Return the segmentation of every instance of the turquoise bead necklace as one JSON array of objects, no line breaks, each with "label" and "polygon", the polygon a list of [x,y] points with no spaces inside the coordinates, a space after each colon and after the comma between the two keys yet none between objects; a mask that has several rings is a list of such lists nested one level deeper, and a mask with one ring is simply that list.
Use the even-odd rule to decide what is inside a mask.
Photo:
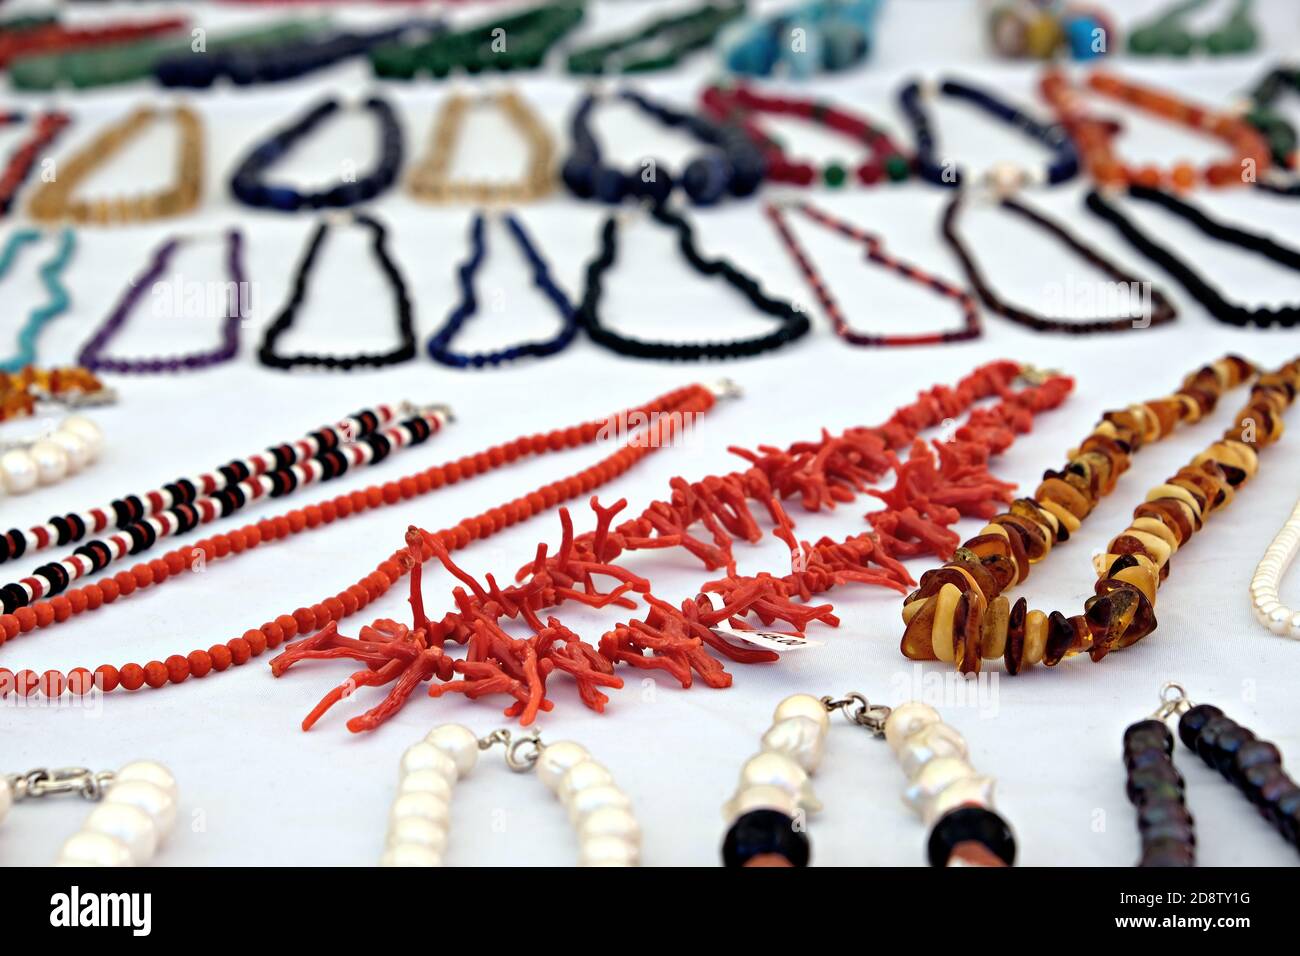
[{"label": "turquoise bead necklace", "polygon": [[[36,362],[36,343],[45,325],[68,309],[70,302],[68,291],[62,283],[62,275],[75,249],[75,234],[71,228],[63,228],[58,232],[56,249],[51,258],[41,265],[39,272],[43,284],[48,294],[48,301],[32,310],[17,337],[17,349],[14,354],[0,361],[0,371],[15,372]],[[0,280],[6,276],[23,247],[39,241],[47,233],[36,229],[21,229],[12,233],[0,253]]]}]

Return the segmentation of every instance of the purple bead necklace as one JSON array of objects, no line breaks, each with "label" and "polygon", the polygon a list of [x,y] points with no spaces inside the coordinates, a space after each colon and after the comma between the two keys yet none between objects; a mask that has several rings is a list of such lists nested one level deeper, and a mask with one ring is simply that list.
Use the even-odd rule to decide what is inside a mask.
[{"label": "purple bead necklace", "polygon": [[167,270],[171,259],[181,246],[198,238],[191,236],[181,236],[167,240],[156,251],[148,268],[134,279],[114,309],[80,351],[79,364],[90,370],[124,374],[152,374],[198,370],[231,360],[238,352],[241,327],[248,304],[244,293],[246,286],[242,263],[243,236],[240,230],[232,229],[224,233],[227,246],[227,271],[231,280],[224,293],[222,343],[216,349],[177,356],[127,359],[111,357],[103,353],[137,308],[142,297],[154,288]]}]

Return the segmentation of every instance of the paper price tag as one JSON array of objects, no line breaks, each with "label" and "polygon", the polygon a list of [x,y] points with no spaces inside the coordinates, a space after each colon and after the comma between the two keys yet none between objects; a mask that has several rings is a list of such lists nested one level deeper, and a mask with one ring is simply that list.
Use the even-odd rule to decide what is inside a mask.
[{"label": "paper price tag", "polygon": [[721,637],[735,639],[774,651],[790,651],[822,646],[823,642],[809,639],[800,633],[768,630],[741,630],[723,627],[715,627],[710,630]]}]

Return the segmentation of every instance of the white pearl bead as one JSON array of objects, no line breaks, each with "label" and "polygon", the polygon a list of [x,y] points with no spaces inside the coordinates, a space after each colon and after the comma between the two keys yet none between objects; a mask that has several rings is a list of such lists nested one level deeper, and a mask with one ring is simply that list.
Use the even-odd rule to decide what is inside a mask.
[{"label": "white pearl bead", "polygon": [[777,810],[793,817],[799,812],[798,800],[783,788],[771,785],[757,785],[740,790],[723,806],[723,818],[729,823],[752,810],[763,809]]},{"label": "white pearl bead", "polygon": [[416,844],[402,844],[389,848],[381,858],[381,866],[390,867],[438,867],[442,865],[442,855],[428,847]]},{"label": "white pearl bead", "polygon": [[786,698],[777,705],[773,717],[773,724],[778,723],[789,718],[802,717],[812,720],[819,728],[822,735],[829,730],[830,716],[826,708],[817,697],[805,694],[798,694]]},{"label": "white pearl bead", "polygon": [[405,751],[401,760],[401,773],[407,774],[422,770],[432,770],[441,774],[453,783],[460,777],[455,759],[442,750],[430,743],[422,741],[411,746]]},{"label": "white pearl bead", "polygon": [[784,790],[797,800],[799,805],[811,813],[819,811],[821,806],[813,791],[807,772],[797,763],[790,758],[781,754],[765,752],[750,758],[741,769],[738,790],[764,785],[772,785]]},{"label": "white pearl bead", "polygon": [[175,800],[178,796],[178,788],[174,777],[166,767],[154,761],[133,761],[120,769],[114,776],[114,783],[134,780],[143,780],[161,788],[171,795]]},{"label": "white pearl bead", "polygon": [[138,807],[123,803],[103,803],[95,808],[88,817],[84,827],[85,831],[103,834],[117,839],[128,848],[133,865],[144,865],[153,857],[158,845],[158,830],[152,818]]},{"label": "white pearl bead", "polygon": [[445,853],[448,840],[448,834],[446,828],[431,820],[418,816],[409,816],[395,819],[390,826],[388,840],[390,848],[405,844],[423,846],[439,854]]},{"label": "white pearl bead", "polygon": [[639,850],[637,846],[616,837],[597,837],[589,840],[583,840],[580,844],[579,865],[584,867],[607,866],[636,866],[639,860]]},{"label": "white pearl bead", "polygon": [[914,779],[920,770],[929,762],[939,757],[953,757],[964,758],[968,755],[965,742],[958,732],[946,724],[939,723],[927,726],[903,740],[896,754],[908,779]]},{"label": "white pearl bead", "polygon": [[63,846],[58,861],[58,865],[67,866],[126,867],[132,865],[131,853],[128,847],[118,839],[101,833],[82,831],[67,840]]},{"label": "white pearl bead", "polygon": [[102,431],[96,423],[89,419],[82,416],[69,416],[60,424],[60,430],[70,432],[80,437],[86,443],[89,454],[89,460],[93,462],[97,459],[102,449],[103,441]]},{"label": "white pearl bead", "polygon": [[783,754],[789,757],[810,773],[816,770],[822,758],[824,745],[824,730],[813,720],[802,715],[779,720],[772,726],[762,738],[762,750]]},{"label": "white pearl bead", "polygon": [[626,809],[607,807],[592,812],[585,817],[579,829],[579,838],[584,843],[599,837],[616,837],[633,844],[639,844],[641,836],[640,827],[635,817]]},{"label": "white pearl bead", "polygon": [[422,792],[400,794],[394,801],[390,813],[390,818],[393,822],[406,817],[415,817],[427,820],[447,829],[450,822],[450,809],[448,804],[433,794]]},{"label": "white pearl bead", "polygon": [[467,728],[458,724],[447,724],[436,728],[426,736],[425,741],[453,758],[460,778],[467,775],[475,768],[479,754],[478,738]]},{"label": "white pearl bead", "polygon": [[26,451],[13,449],[0,456],[0,480],[3,480],[6,491],[12,494],[24,493],[36,487],[38,476],[36,464]]},{"label": "white pearl bead", "polygon": [[1289,627],[1291,613],[1289,609],[1280,605],[1268,614],[1268,627],[1274,634],[1285,635]]},{"label": "white pearl bead", "polygon": [[986,776],[975,776],[959,779],[925,802],[922,811],[922,817],[927,826],[931,826],[947,813],[963,805],[971,804],[990,809],[993,804],[994,780]]},{"label": "white pearl bead", "polygon": [[54,484],[67,477],[69,468],[68,455],[58,444],[48,440],[40,440],[29,446],[28,453],[36,467],[38,483],[42,485]]},{"label": "white pearl bead", "polygon": [[7,779],[0,777],[0,822],[2,822],[7,815],[13,803],[13,798],[12,791]]},{"label": "white pearl bead", "polygon": [[561,779],[556,792],[561,801],[566,804],[579,792],[585,789],[610,785],[614,783],[612,775],[604,766],[589,759],[576,764],[567,771]]},{"label": "white pearl bead", "polygon": [[61,429],[56,431],[51,435],[49,440],[64,450],[68,460],[68,474],[75,474],[91,463],[90,449],[86,441],[76,433]]},{"label": "white pearl bead", "polygon": [[590,787],[579,791],[568,800],[567,807],[570,820],[575,827],[580,827],[583,820],[592,813],[604,808],[631,809],[632,803],[627,794],[617,787],[612,785]]},{"label": "white pearl bead", "polygon": [[940,722],[940,716],[934,708],[918,701],[909,701],[893,709],[886,721],[884,729],[886,740],[892,750],[897,751],[903,740],[926,726]]},{"label": "white pearl bead", "polygon": [[927,801],[933,799],[946,788],[958,780],[976,776],[976,772],[964,759],[956,757],[941,757],[930,761],[924,766],[905,790],[903,800],[919,814]]},{"label": "white pearl bead", "polygon": [[557,789],[563,776],[574,766],[589,759],[589,753],[580,745],[571,741],[561,741],[545,746],[536,764],[536,773],[546,787],[553,791]]},{"label": "white pearl bead", "polygon": [[444,775],[435,770],[419,770],[403,775],[399,783],[399,793],[406,793],[424,792],[432,794],[445,802],[450,803],[452,796],[453,785]]},{"label": "white pearl bead", "polygon": [[124,804],[137,807],[151,817],[156,825],[160,842],[171,830],[177,817],[177,804],[172,795],[162,788],[145,780],[128,780],[113,783],[105,794],[104,801],[108,803]]}]

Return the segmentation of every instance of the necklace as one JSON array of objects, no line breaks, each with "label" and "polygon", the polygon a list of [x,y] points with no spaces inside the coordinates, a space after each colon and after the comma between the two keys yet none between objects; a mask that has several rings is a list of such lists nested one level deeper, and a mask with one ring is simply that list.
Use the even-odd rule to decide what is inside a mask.
[{"label": "necklace", "polygon": [[6,816],[12,804],[71,793],[97,804],[79,831],[63,844],[56,865],[82,867],[122,867],[148,864],[174,827],[178,810],[178,789],[173,775],[162,765],[152,761],[133,761],[115,772],[95,772],[85,768],[37,769],[23,773],[0,776],[0,821]]},{"label": "necklace", "polygon": [[1244,118],[1264,137],[1269,145],[1274,167],[1258,180],[1258,187],[1280,195],[1295,196],[1300,195],[1300,145],[1295,126],[1274,106],[1285,90],[1300,93],[1300,68],[1279,67],[1270,71],[1250,92]]},{"label": "necklace", "polygon": [[379,220],[362,213],[351,213],[350,218],[352,223],[371,232],[371,252],[392,290],[401,344],[389,352],[343,356],[315,353],[283,355],[276,352],[277,341],[292,327],[305,300],[309,279],[325,240],[333,227],[331,219],[323,219],[317,226],[298,265],[290,298],[267,329],[258,352],[258,358],[264,366],[285,370],[301,367],[310,367],[344,371],[367,367],[379,368],[408,361],[415,357],[415,338],[412,306],[404,279],[387,246],[387,230]]},{"label": "necklace", "polygon": [[1300,640],[1300,612],[1293,611],[1280,602],[1280,582],[1300,548],[1300,501],[1270,544],[1254,573],[1250,588],[1253,610],[1257,619],[1273,633]]},{"label": "necklace", "polygon": [[660,224],[677,232],[679,248],[688,263],[699,275],[718,278],[744,295],[757,312],[777,320],[778,328],[764,335],[722,342],[683,343],[636,339],[614,331],[603,324],[599,312],[605,276],[617,259],[619,221],[617,214],[608,216],[601,232],[600,249],[587,266],[585,287],[578,311],[579,320],[594,342],[619,354],[641,358],[674,361],[750,357],[780,348],[803,337],[811,330],[808,318],[788,302],[766,295],[757,281],[725,260],[704,258],[697,249],[691,225],[685,218],[662,205],[650,208],[650,215]]},{"label": "necklace", "polygon": [[188,26],[188,20],[180,17],[166,17],[146,20],[112,22],[91,27],[75,27],[58,23],[54,18],[41,22],[28,21],[17,28],[6,29],[0,37],[0,66],[19,68],[27,58],[51,56],[60,52],[118,46],[145,39],[175,33]]},{"label": "necklace", "polygon": [[335,97],[326,98],[293,122],[275,131],[270,137],[254,147],[240,163],[231,179],[231,190],[236,199],[249,206],[273,209],[284,212],[331,207],[348,207],[374,199],[396,183],[403,158],[403,140],[401,127],[391,103],[382,96],[369,96],[358,107],[372,114],[376,122],[380,154],[371,173],[343,177],[335,184],[312,191],[303,192],[290,185],[268,185],[265,181],[265,173],[298,143],[328,119],[346,107]]},{"label": "necklace", "polygon": [[[0,217],[7,216],[12,208],[18,191],[27,180],[35,166],[38,156],[52,145],[62,131],[71,121],[67,114],[55,111],[49,111],[38,114],[33,121],[30,135],[9,154],[4,170],[0,174]],[[5,124],[20,122],[25,118],[23,113],[9,113],[4,116]]]},{"label": "necklace", "polygon": [[1073,178],[1079,171],[1079,157],[1065,128],[1058,124],[1045,124],[987,90],[948,78],[935,87],[924,86],[917,80],[904,86],[899,95],[900,107],[911,125],[916,143],[915,167],[918,175],[937,185],[955,188],[968,184],[969,176],[961,166],[942,159],[926,103],[936,95],[941,94],[972,105],[994,118],[1015,128],[1051,151],[1053,156],[1043,169],[1037,170],[1006,162],[998,164],[985,173],[984,181],[1005,195],[1027,185],[1057,185]]},{"label": "necklace", "polygon": [[744,15],[746,5],[743,1],[727,3],[705,3],[681,12],[653,18],[623,33],[574,50],[567,55],[566,70],[575,75],[637,74],[670,69],[680,63],[687,54],[709,46],[726,26]]},{"label": "necklace", "polygon": [[[738,124],[763,152],[769,182],[809,187],[817,183],[836,188],[855,178],[863,185],[872,185],[887,180],[897,182],[905,180],[910,172],[910,161],[887,133],[858,114],[825,101],[789,96],[767,95],[747,85],[728,87],[713,85],[701,93],[701,108],[717,121]],[[761,114],[792,116],[848,137],[867,149],[869,155],[854,168],[851,178],[848,163],[832,161],[819,167],[810,161],[791,157],[778,139],[766,133],[755,118]]]},{"label": "necklace", "polygon": [[936,344],[974,339],[982,333],[976,303],[970,294],[940,279],[928,275],[915,266],[891,257],[885,250],[881,238],[831,216],[808,203],[798,203],[792,207],[814,221],[864,246],[865,258],[910,281],[918,283],[958,304],[964,314],[961,328],[947,332],[895,335],[877,335],[856,332],[850,328],[831,293],[786,221],[784,213],[780,206],[768,202],[765,211],[814,294],[827,314],[837,335],[851,344],[863,346],[886,346]]},{"label": "necklace", "polygon": [[1053,666],[1066,658],[1086,651],[1095,663],[1112,651],[1131,646],[1155,630],[1155,590],[1168,574],[1170,554],[1182,547],[1212,513],[1227,504],[1258,468],[1257,450],[1275,442],[1282,432],[1282,415],[1300,389],[1300,358],[1256,380],[1249,400],[1232,427],[1168,481],[1153,488],[1134,512],[1133,522],[1094,560],[1099,579],[1080,616],[1029,610],[1023,597],[1012,607],[1002,592],[1027,577],[1032,564],[1045,558],[1054,543],[1068,539],[1130,464],[1132,454],[1146,443],[1168,436],[1182,420],[1195,421],[1213,410],[1222,392],[1243,382],[1255,371],[1245,360],[1229,356],[1189,376],[1179,390],[1167,398],[1109,412],[1062,471],[1049,471],[1031,499],[1020,499],[961,548],[951,562],[922,576],[920,588],[905,599],[902,653],[913,660],[945,660],[963,673],[977,673],[982,659],[1004,658],[1009,676],[1037,663]]},{"label": "necklace", "polygon": [[1051,60],[1059,55],[1065,55],[1077,61],[1086,61],[1110,53],[1110,39],[1116,35],[1111,18],[1105,11],[1092,6],[1063,6],[1054,4],[1049,7],[1015,0],[1006,0],[993,6],[989,12],[986,23],[989,40],[995,52],[1002,58]]},{"label": "necklace", "polygon": [[663,164],[651,158],[640,160],[640,168],[627,173],[603,161],[601,147],[590,127],[590,116],[603,97],[591,91],[581,100],[571,119],[572,151],[562,167],[561,178],[574,196],[616,204],[630,198],[653,204],[664,204],[678,187],[697,205],[712,205],[727,195],[742,197],[752,194],[764,179],[765,167],[762,154],[743,131],[657,102],[627,88],[616,95],[668,128],[680,128],[708,147],[708,152],[689,161],[677,178]]},{"label": "necklace", "polygon": [[23,494],[39,485],[47,486],[60,481],[94,462],[102,446],[102,436],[97,426],[88,419],[74,415],[66,418],[50,432],[24,440],[0,443],[0,486],[7,494]]},{"label": "necklace", "polygon": [[1167,170],[1153,165],[1133,166],[1119,159],[1113,143],[1122,128],[1116,122],[1087,113],[1081,96],[1059,68],[1049,68],[1040,82],[1040,90],[1076,144],[1090,175],[1102,186],[1138,185],[1186,190],[1201,184],[1224,187],[1243,184],[1249,169],[1258,177],[1266,174],[1272,163],[1266,140],[1243,119],[1230,113],[1212,111],[1167,93],[1146,87],[1100,70],[1088,75],[1087,86],[1095,93],[1223,141],[1232,148],[1232,156],[1199,169],[1184,161]]},{"label": "necklace", "polygon": [[408,178],[409,190],[418,198],[435,202],[466,201],[478,203],[516,203],[540,199],[554,189],[554,143],[544,123],[534,110],[515,92],[507,90],[478,97],[476,102],[499,109],[524,140],[528,151],[527,169],[517,182],[501,183],[483,180],[452,181],[450,173],[465,116],[476,100],[458,92],[452,93],[444,99],[432,133],[428,155],[418,161]]},{"label": "necklace", "polygon": [[109,404],[116,400],[116,394],[88,370],[78,367],[55,368],[47,369],[28,365],[15,372],[0,371],[0,421],[31,417],[35,414],[37,402],[46,402],[69,407]]},{"label": "necklace", "polygon": [[793,78],[808,78],[819,72],[841,72],[864,60],[871,50],[881,0],[806,0],[771,16],[750,18],[720,37],[719,54],[726,69],[733,73],[755,76],[784,75]]},{"label": "necklace", "polygon": [[102,130],[92,141],[71,157],[62,161],[56,178],[42,182],[29,203],[29,213],[36,221],[49,223],[69,221],[82,224],[109,225],[156,220],[183,214],[196,208],[201,197],[203,180],[203,125],[198,114],[187,106],[176,106],[168,111],[177,125],[179,140],[173,184],[157,192],[117,198],[73,199],[76,189],[95,171],[99,169],[160,118],[160,112],[152,107],[137,108],[122,121]]},{"label": "necklace", "polygon": [[[1087,207],[1103,219],[1111,223],[1132,246],[1167,272],[1218,321],[1238,327],[1293,327],[1300,319],[1300,305],[1288,305],[1273,309],[1266,307],[1248,308],[1229,302],[1218,290],[1168,247],[1160,244],[1096,191],[1091,191],[1086,200]],[[1128,188],[1127,193],[1131,198],[1153,203],[1191,223],[1203,234],[1215,240],[1253,252],[1292,270],[1300,270],[1300,251],[1284,246],[1267,236],[1234,227],[1213,219],[1199,209],[1159,189],[1135,185]]]},{"label": "necklace", "polygon": [[[65,227],[57,232],[57,246],[51,257],[40,266],[39,273],[48,298],[45,302],[33,308],[18,334],[16,352],[0,362],[0,372],[14,373],[36,362],[36,344],[45,325],[65,312],[70,304],[70,297],[63,283],[63,275],[76,247],[75,232]],[[36,229],[20,229],[11,233],[0,253],[0,279],[7,275],[22,248],[41,240],[46,233]]]},{"label": "necklace", "polygon": [[1076,319],[1039,315],[1003,300],[991,286],[958,231],[958,219],[966,200],[958,191],[947,206],[942,221],[943,236],[963,267],[969,281],[986,307],[1009,320],[1036,331],[1082,334],[1116,332],[1162,325],[1173,321],[1178,313],[1161,290],[1127,272],[1100,252],[1042,213],[1009,196],[1000,199],[998,205],[1047,233],[1082,259],[1107,276],[1123,290],[1123,305],[1132,310],[1128,315],[1111,319]]},{"label": "necklace", "polygon": [[1239,54],[1254,50],[1258,42],[1258,33],[1251,19],[1253,0],[1234,0],[1229,13],[1217,27],[1199,36],[1192,33],[1185,25],[1186,18],[1207,5],[1210,0],[1178,0],[1162,11],[1132,29],[1129,35],[1129,52],[1139,55],[1167,55],[1183,57],[1199,49],[1213,55]]},{"label": "necklace", "polygon": [[561,329],[550,339],[526,342],[490,352],[464,353],[453,351],[451,345],[464,324],[477,313],[478,307],[474,286],[476,276],[487,254],[484,214],[478,213],[473,217],[470,233],[472,247],[470,257],[461,264],[457,274],[461,292],[460,300],[442,325],[429,340],[427,348],[432,359],[443,364],[459,368],[494,366],[527,357],[540,358],[556,354],[569,346],[578,332],[577,313],[568,298],[552,279],[547,264],[517,217],[509,213],[503,214],[502,220],[531,269],[534,284],[553,305],[561,320]]},{"label": "necklace", "polygon": [[1123,735],[1123,754],[1127,775],[1125,792],[1135,808],[1142,848],[1138,866],[1185,867],[1195,866],[1196,833],[1194,821],[1184,802],[1185,781],[1173,762],[1174,738],[1165,722],[1172,716],[1178,716],[1178,735],[1186,747],[1233,784],[1291,844],[1300,847],[1295,824],[1300,813],[1300,789],[1284,770],[1279,749],[1224,715],[1220,708],[1207,704],[1193,705],[1182,686],[1171,682],[1162,687],[1159,708],[1150,717],[1129,726]]},{"label": "necklace", "polygon": [[[606,418],[543,434],[529,435],[393,481],[348,493],[188,545],[109,577],[0,616],[0,633],[6,639],[57,624],[173,578],[199,566],[381,507],[396,504],[535,455],[591,444],[611,433],[611,422],[639,423],[661,413],[667,423],[707,412],[715,402],[711,390],[694,384]],[[75,696],[124,689],[158,688],[239,666],[301,633],[316,635],[308,640],[322,643],[335,632],[335,624],[381,597],[408,572],[418,575],[419,565],[409,563],[410,551],[404,547],[344,591],[280,616],[229,641],[146,664],[101,665],[93,671],[79,666],[67,672],[0,669],[0,696],[10,693],[58,698],[65,693]],[[594,465],[463,520],[426,538],[445,550],[458,550],[569,499],[587,496],[666,444],[634,423],[628,442]],[[383,677],[373,674],[358,685],[370,685]]]},{"label": "necklace", "polygon": [[248,315],[247,286],[242,265],[243,236],[240,230],[232,229],[224,234],[228,282],[223,292],[221,344],[214,349],[175,356],[134,359],[114,358],[105,354],[110,343],[123,329],[143,298],[152,291],[166,273],[174,256],[181,247],[195,241],[193,237],[181,236],[167,240],[156,249],[149,265],[127,288],[113,310],[81,349],[78,360],[82,366],[91,370],[121,374],[156,374],[198,370],[229,361],[237,354],[241,327]]},{"label": "necklace", "polygon": [[871,703],[861,693],[852,692],[840,698],[796,694],[786,698],[775,708],[772,725],[762,737],[761,750],[743,765],[736,793],[722,810],[729,825],[722,847],[723,863],[729,867],[805,867],[810,862],[811,848],[804,819],[822,808],[812,788],[811,776],[820,766],[831,716],[839,710],[853,726],[886,740],[909,781],[903,798],[929,828],[928,857],[931,866],[1011,866],[1017,849],[1010,826],[993,810],[993,779],[979,774],[970,766],[966,742],[931,706],[912,700],[896,708]]},{"label": "necklace", "polygon": [[535,730],[515,738],[507,728],[498,729],[481,738],[459,724],[442,724],[405,751],[401,759],[398,791],[390,810],[388,835],[381,866],[441,866],[450,828],[450,808],[453,786],[477,767],[479,753],[499,744],[505,749],[505,764],[515,774],[533,772],[568,812],[579,840],[579,866],[634,866],[639,863],[641,831],[628,796],[616,786],[612,774],[579,744],[568,740],[546,745]]}]

